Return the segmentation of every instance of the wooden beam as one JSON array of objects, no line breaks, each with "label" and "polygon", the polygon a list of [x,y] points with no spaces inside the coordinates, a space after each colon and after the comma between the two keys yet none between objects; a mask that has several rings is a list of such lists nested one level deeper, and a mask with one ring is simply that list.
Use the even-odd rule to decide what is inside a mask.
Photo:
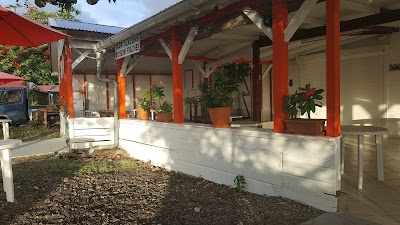
[{"label": "wooden beam", "polygon": [[92,52],[94,51],[92,50],[86,50],[85,52],[81,53],[79,57],[72,63],[72,69],[73,69],[81,63],[86,57],[87,56]]},{"label": "wooden beam", "polygon": [[172,61],[172,53],[169,46],[167,45],[164,39],[159,39],[159,41],[161,45],[164,49],[167,54]]},{"label": "wooden beam", "polygon": [[270,64],[263,73],[262,78],[263,81],[265,78],[271,70],[273,66],[273,64]]},{"label": "wooden beam", "polygon": [[273,40],[272,33],[272,29],[269,27],[267,27],[264,25],[262,17],[255,11],[251,9],[248,7],[246,7],[243,11],[243,12],[252,22],[272,40]]},{"label": "wooden beam", "polygon": [[304,21],[308,15],[314,7],[317,4],[318,0],[305,0],[304,2],[296,13],[295,15],[290,21],[288,25],[285,30],[285,42],[289,42],[295,33]]},{"label": "wooden beam", "polygon": [[179,52],[178,60],[179,64],[182,64],[190,48],[197,33],[198,27],[192,27],[190,30],[188,35],[183,45],[180,54]]},{"label": "wooden beam", "polygon": [[[187,32],[193,25],[205,28],[205,30],[209,30],[206,25],[208,25],[211,23],[217,23],[221,24],[220,20],[223,19],[225,20],[225,24],[227,17],[229,21],[232,17],[232,13],[237,15],[233,17],[236,17],[238,16],[244,7],[249,7],[260,4],[265,3],[265,0],[241,0],[237,2],[227,6],[220,10],[213,11],[213,12],[188,22],[177,27],[172,28],[166,31],[152,37],[147,38],[140,43],[144,46],[146,46],[160,39],[170,37],[172,31],[174,30],[178,33]],[[214,33],[208,33],[208,37]]]},{"label": "wooden beam", "polygon": [[[346,21],[342,21],[340,24],[340,31],[343,32],[354,30],[361,28],[367,28],[371,26],[375,26],[396,21],[400,20],[400,8],[395,10],[390,10],[376,14],[364,17],[354,19]],[[326,26],[321,26],[315,28],[300,30],[295,34],[292,40],[299,40],[316,37],[321,36],[326,36]]]},{"label": "wooden beam", "polygon": [[364,13],[375,14],[380,13],[380,8],[365,4],[358,3],[346,0],[341,0],[341,9],[345,9],[355,11]]},{"label": "wooden beam", "polygon": [[219,34],[213,34],[210,38],[210,39],[217,40],[227,40],[244,41],[255,41],[259,39],[259,36],[240,35],[233,35],[223,34],[217,33]]},{"label": "wooden beam", "polygon": [[[128,65],[132,58],[130,57],[132,56],[126,56],[125,58],[124,56],[123,62],[122,62],[119,74],[121,74],[123,76],[127,75],[126,74],[126,72]],[[119,67],[119,64],[118,65]]]},{"label": "wooden beam", "polygon": [[131,71],[135,69],[140,62],[141,60],[140,56],[137,56],[139,57],[135,57],[137,58],[133,60],[132,61],[128,67],[127,68],[125,72],[125,75],[129,74]]}]

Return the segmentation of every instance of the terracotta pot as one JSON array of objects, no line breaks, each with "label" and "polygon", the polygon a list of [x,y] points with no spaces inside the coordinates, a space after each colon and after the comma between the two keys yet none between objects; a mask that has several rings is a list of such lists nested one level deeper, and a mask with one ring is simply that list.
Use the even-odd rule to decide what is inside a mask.
[{"label": "terracotta pot", "polygon": [[218,128],[226,128],[230,127],[230,121],[231,107],[222,107],[220,108],[208,108],[208,109],[213,127]]},{"label": "terracotta pot", "polygon": [[172,122],[173,120],[173,113],[156,113],[156,117],[155,120],[159,122]]},{"label": "terracotta pot", "polygon": [[149,120],[150,112],[150,110],[146,110],[146,111],[141,108],[138,108],[137,110],[138,116],[140,120]]},{"label": "terracotta pot", "polygon": [[289,120],[284,120],[285,128],[285,133],[296,134],[304,135],[317,136],[325,136],[325,129],[324,125],[325,123],[325,119],[287,119]]}]

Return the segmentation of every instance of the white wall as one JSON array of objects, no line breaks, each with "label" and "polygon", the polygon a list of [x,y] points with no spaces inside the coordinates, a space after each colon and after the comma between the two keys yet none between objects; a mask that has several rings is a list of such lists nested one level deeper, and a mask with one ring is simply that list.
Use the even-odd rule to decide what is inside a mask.
[{"label": "white wall", "polygon": [[93,146],[97,146],[112,145],[114,142],[114,128],[113,126],[114,122],[114,118],[110,117],[102,117],[100,118],[72,118],[68,119],[69,123],[69,138],[92,138],[96,140],[93,144]]},{"label": "white wall", "polygon": [[400,136],[400,93],[399,89],[400,83],[400,70],[389,71],[389,64],[400,64],[400,34],[396,33],[391,36],[389,44],[387,48],[387,58],[384,70],[387,76],[385,80],[385,87],[384,91],[386,91],[385,95],[387,96],[387,105],[386,118],[387,116],[386,125],[390,131],[390,137],[394,137],[399,138]]},{"label": "white wall", "polygon": [[244,130],[236,129],[216,129],[204,124],[191,124],[177,125],[169,123],[146,122],[137,120],[120,120],[120,148],[127,150],[132,157],[145,161],[150,161],[155,165],[178,171],[195,176],[200,176],[207,180],[226,185],[232,185],[236,175],[244,175],[247,181],[246,190],[253,193],[287,197],[327,211],[336,211],[337,202],[336,191],[340,189],[339,158],[339,138],[315,137],[275,134],[265,129]]}]

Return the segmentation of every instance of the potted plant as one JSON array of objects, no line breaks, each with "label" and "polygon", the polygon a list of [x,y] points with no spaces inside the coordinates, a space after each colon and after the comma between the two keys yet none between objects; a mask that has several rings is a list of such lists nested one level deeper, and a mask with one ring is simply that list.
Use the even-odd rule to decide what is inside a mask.
[{"label": "potted plant", "polygon": [[171,122],[173,121],[172,104],[165,101],[162,102],[165,96],[164,92],[164,88],[162,85],[162,81],[158,82],[160,83],[154,83],[152,86],[152,90],[153,104],[159,109],[156,109],[156,121],[161,122]]},{"label": "potted plant", "polygon": [[149,120],[151,104],[150,99],[150,92],[147,90],[146,90],[141,93],[141,97],[137,99],[138,106],[139,106],[137,110],[138,116],[140,120]]},{"label": "potted plant", "polygon": [[[319,89],[313,88],[310,84],[306,84],[304,88],[300,86],[296,92],[283,98],[283,110],[290,119],[284,120],[285,128],[285,133],[300,134],[306,135],[321,136],[325,135],[324,127],[325,119],[311,119],[311,112],[315,113],[316,107],[322,107],[322,102],[323,96],[321,95],[324,91],[323,89]],[[307,119],[297,118],[299,111],[301,115],[307,114]]]},{"label": "potted plant", "polygon": [[238,64],[228,64],[218,67],[216,71],[212,73],[212,82],[204,81],[200,82],[199,86],[200,94],[200,100],[202,107],[208,109],[213,126],[217,128],[223,128],[230,127],[230,115],[232,110],[233,100],[233,94],[239,90],[240,85],[250,73],[251,69],[248,63],[242,63]]}]

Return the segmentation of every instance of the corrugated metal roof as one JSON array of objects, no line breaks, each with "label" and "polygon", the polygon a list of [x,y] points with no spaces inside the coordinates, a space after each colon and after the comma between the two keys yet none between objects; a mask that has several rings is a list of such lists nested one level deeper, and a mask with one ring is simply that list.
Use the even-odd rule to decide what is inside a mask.
[{"label": "corrugated metal roof", "polygon": [[93,32],[111,34],[115,34],[123,30],[125,28],[121,27],[112,26],[96,24],[81,22],[77,22],[60,19],[53,18],[49,18],[48,21],[49,21],[49,25],[54,28],[60,28],[64,29],[77,30]]},{"label": "corrugated metal roof", "polygon": [[123,29],[116,33],[114,34],[116,34],[125,30],[126,29],[128,29],[137,25],[158,15],[159,14],[160,14],[165,11],[166,11],[171,8],[181,3],[186,0],[177,0],[177,2],[164,9],[161,10],[157,13],[145,19],[143,19],[143,20],[136,23],[129,27]]}]

